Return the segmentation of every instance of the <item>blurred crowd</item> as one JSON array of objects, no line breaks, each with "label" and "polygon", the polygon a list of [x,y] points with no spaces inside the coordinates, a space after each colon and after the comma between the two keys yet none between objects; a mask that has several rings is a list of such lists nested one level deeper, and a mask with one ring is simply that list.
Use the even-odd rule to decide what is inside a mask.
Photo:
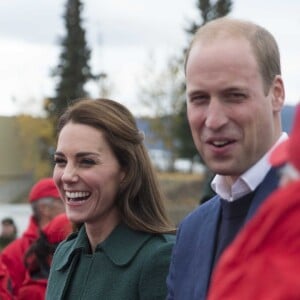
[{"label": "blurred crowd", "polygon": [[20,237],[17,237],[18,230],[14,220],[12,217],[3,218],[1,222],[1,228],[0,243],[1,247],[0,256],[0,300],[29,300],[40,300],[45,299],[45,294],[52,256],[58,243],[62,241],[72,231],[72,227],[64,212],[64,206],[61,200],[57,189],[52,178],[43,178],[36,183],[31,189],[28,198],[32,213],[28,220],[27,227]]}]

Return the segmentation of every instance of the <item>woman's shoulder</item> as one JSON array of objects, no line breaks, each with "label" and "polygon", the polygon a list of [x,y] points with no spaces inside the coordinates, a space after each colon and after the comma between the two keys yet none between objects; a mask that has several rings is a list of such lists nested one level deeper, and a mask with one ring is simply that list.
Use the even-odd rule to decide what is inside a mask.
[{"label": "woman's shoulder", "polygon": [[124,224],[120,224],[105,241],[99,244],[98,250],[102,250],[111,261],[115,264],[120,266],[124,266],[134,261],[136,265],[142,264],[153,255],[161,250],[169,255],[173,246],[175,242],[175,236],[167,234],[157,234],[134,230]]},{"label": "woman's shoulder", "polygon": [[160,245],[170,245],[174,244],[176,239],[176,235],[174,234],[152,234],[151,238],[152,242],[159,246]]},{"label": "woman's shoulder", "polygon": [[148,241],[148,242],[144,244],[142,252],[147,253],[151,256],[161,255],[163,254],[169,256],[175,243],[175,238],[176,240],[175,234],[151,234],[151,236]]},{"label": "woman's shoulder", "polygon": [[140,263],[141,271],[139,279],[139,292],[141,296],[141,299],[165,299],[167,292],[165,283],[168,272],[171,259],[172,249],[174,245],[175,241],[175,235],[167,234],[154,234],[151,238],[144,246],[139,255],[140,259]]}]

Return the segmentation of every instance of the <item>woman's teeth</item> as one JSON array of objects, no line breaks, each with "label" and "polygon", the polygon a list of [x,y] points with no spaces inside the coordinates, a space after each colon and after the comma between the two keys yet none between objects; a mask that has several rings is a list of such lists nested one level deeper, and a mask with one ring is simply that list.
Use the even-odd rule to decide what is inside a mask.
[{"label": "woman's teeth", "polygon": [[66,195],[69,200],[75,201],[80,200],[84,200],[90,196],[90,192],[72,192],[66,191]]}]

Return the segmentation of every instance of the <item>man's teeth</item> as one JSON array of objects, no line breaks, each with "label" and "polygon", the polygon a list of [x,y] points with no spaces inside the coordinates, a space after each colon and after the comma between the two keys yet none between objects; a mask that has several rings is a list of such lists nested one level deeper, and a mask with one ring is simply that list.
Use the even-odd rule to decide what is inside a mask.
[{"label": "man's teeth", "polygon": [[229,141],[215,141],[214,140],[213,145],[218,147],[226,145],[228,142]]},{"label": "man's teeth", "polygon": [[66,196],[69,198],[75,199],[78,198],[82,198],[87,197],[91,194],[88,192],[70,192],[66,191]]}]

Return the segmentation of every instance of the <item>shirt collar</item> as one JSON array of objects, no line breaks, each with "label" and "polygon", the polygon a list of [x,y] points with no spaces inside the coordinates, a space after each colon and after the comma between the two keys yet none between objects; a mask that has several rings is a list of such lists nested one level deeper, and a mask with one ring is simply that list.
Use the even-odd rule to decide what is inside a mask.
[{"label": "shirt collar", "polygon": [[269,161],[269,156],[270,154],[276,146],[288,137],[287,133],[283,132],[280,137],[272,148],[254,165],[239,177],[231,187],[226,181],[225,176],[219,175],[217,174],[214,178],[211,184],[212,189],[222,198],[229,201],[233,201],[247,194],[252,191],[254,191],[257,187],[262,181],[271,168]]}]

